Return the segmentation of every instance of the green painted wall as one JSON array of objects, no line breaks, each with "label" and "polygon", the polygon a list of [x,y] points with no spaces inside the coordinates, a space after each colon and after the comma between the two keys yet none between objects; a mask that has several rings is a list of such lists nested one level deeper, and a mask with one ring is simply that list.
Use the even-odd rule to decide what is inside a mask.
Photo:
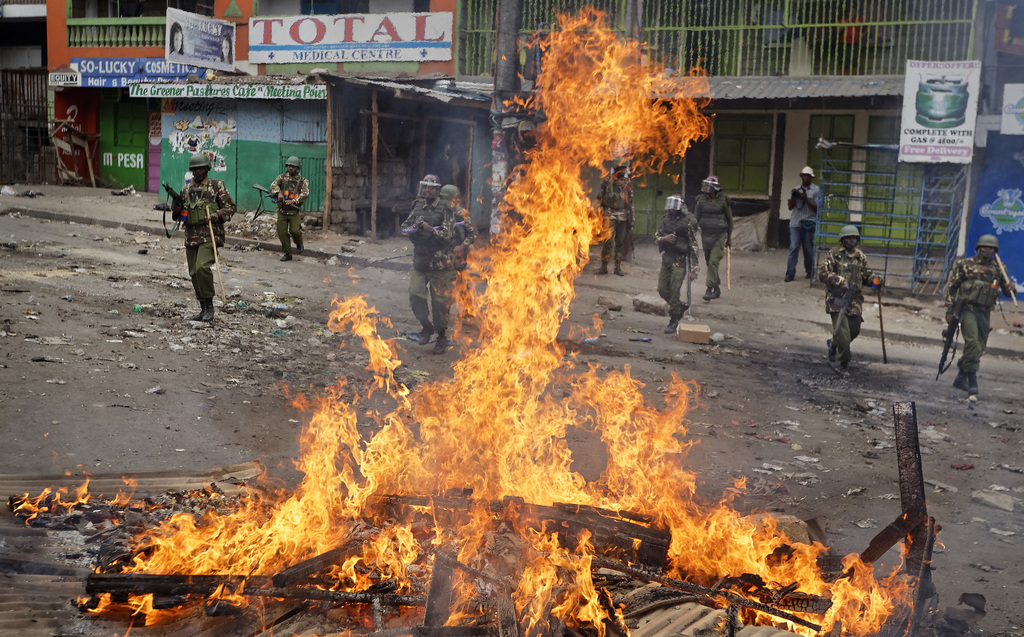
[{"label": "green painted wall", "polygon": [[[239,140],[235,139],[229,146],[217,150],[225,161],[224,171],[211,171],[212,178],[224,181],[240,212],[256,210],[261,194],[252,185],[259,184],[269,189],[274,179],[285,170],[284,163],[289,156],[296,155],[303,161],[302,174],[310,180],[310,196],[302,210],[318,211],[323,209],[325,193],[324,161],[327,155],[327,144],[267,142]],[[161,180],[170,183],[177,191],[182,187],[188,167],[188,156],[173,151],[168,140],[163,139],[161,151]],[[273,205],[267,200],[264,205],[272,209]]]},{"label": "green painted wall", "polygon": [[100,171],[99,176],[114,187],[134,186],[137,191],[146,192],[147,174],[146,170],[149,130],[149,114],[146,100],[117,99],[123,94],[120,90],[103,90],[101,94],[101,104],[99,120],[100,139],[98,145]]}]

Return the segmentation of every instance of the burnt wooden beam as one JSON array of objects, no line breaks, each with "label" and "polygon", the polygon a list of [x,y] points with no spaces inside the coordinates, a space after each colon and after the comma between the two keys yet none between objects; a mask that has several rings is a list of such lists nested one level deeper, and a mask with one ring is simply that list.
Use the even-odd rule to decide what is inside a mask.
[{"label": "burnt wooden beam", "polygon": [[425,604],[425,597],[375,593],[336,591],[304,587],[279,588],[272,585],[272,579],[267,576],[146,574],[111,574],[93,573],[86,580],[86,592],[92,595],[103,593],[125,596],[130,594],[141,595],[150,593],[171,596],[192,595],[209,596],[221,585],[227,585],[237,589],[241,585],[245,585],[241,593],[248,596],[269,597],[288,599],[303,599],[341,603],[358,603],[371,604],[376,600],[387,606],[421,606]]},{"label": "burnt wooden beam", "polygon": [[392,628],[368,634],[363,637],[402,637],[406,636],[417,637],[489,637],[494,635],[494,631],[491,627],[481,626],[438,626],[434,627],[420,626],[410,626],[408,627]]},{"label": "burnt wooden beam", "polygon": [[520,633],[520,628],[517,617],[513,600],[511,598],[511,591],[503,591],[497,595],[496,611],[497,637],[519,637]]},{"label": "burnt wooden beam", "polygon": [[482,579],[504,591],[510,593],[516,590],[518,586],[511,578],[501,575],[491,575],[462,563],[448,553],[439,551],[434,553],[435,561],[435,565],[438,561],[449,564],[453,569],[458,569],[476,578]]},{"label": "burnt wooden beam", "polygon": [[435,558],[430,579],[424,616],[423,625],[433,627],[444,626],[449,618],[453,589],[454,567],[453,563],[454,559],[437,559],[443,552],[435,550]]},{"label": "burnt wooden beam", "polygon": [[860,559],[866,563],[873,563],[898,542],[914,533],[919,527],[927,522],[928,518],[927,514],[919,509],[914,509],[900,515],[897,519],[888,525],[871,540],[868,547],[860,554]]},{"label": "burnt wooden beam", "polygon": [[334,565],[344,560],[361,547],[360,543],[349,543],[344,546],[338,547],[288,567],[271,578],[275,587],[286,587],[326,568]]},{"label": "burnt wooden beam", "polygon": [[768,605],[757,602],[725,590],[717,590],[683,581],[670,578],[648,572],[640,568],[626,565],[609,559],[596,557],[592,559],[592,564],[632,575],[642,580],[659,583],[665,586],[697,595],[714,604],[719,602],[713,598],[720,598],[731,604],[760,611],[820,632],[821,626],[798,617]]},{"label": "burnt wooden beam", "polygon": [[[920,511],[927,515],[923,474],[915,403],[911,402],[893,403],[893,410],[902,512]],[[926,546],[928,530],[921,525],[911,533],[904,564],[905,572],[915,576],[921,571]],[[922,584],[926,581],[930,584],[930,570],[926,570]]]}]

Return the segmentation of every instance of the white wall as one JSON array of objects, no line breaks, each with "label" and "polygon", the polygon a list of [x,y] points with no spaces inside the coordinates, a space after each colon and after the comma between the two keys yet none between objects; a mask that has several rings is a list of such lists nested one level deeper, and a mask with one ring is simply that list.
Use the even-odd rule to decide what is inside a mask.
[{"label": "white wall", "polygon": [[20,46],[18,47],[0,47],[0,68],[8,69],[21,68],[37,68],[42,66],[42,46]]}]

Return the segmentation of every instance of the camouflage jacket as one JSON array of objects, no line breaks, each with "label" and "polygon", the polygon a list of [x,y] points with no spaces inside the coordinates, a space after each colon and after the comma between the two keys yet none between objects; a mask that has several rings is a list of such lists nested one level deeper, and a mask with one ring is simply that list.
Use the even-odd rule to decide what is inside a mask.
[{"label": "camouflage jacket", "polygon": [[629,179],[606,178],[602,183],[599,198],[599,203],[603,213],[612,220],[619,221],[627,221],[632,210],[632,187]]},{"label": "camouflage jacket", "polygon": [[[180,191],[180,195],[190,218],[197,221],[193,223],[184,222],[186,231],[185,246],[197,246],[210,241],[210,223],[206,221],[206,215],[216,212],[220,219],[213,221],[212,226],[217,246],[223,246],[225,238],[224,223],[230,220],[237,209],[223,181],[207,178],[201,183],[194,180]],[[173,219],[178,221],[181,210],[175,210],[172,214]]]},{"label": "camouflage jacket", "polygon": [[971,308],[990,310],[995,304],[1000,290],[1008,297],[1012,296],[1012,291],[1009,286],[1009,282],[1003,275],[994,259],[983,259],[980,255],[958,260],[953,267],[944,295],[947,317],[952,315],[952,305],[960,299]]},{"label": "camouflage jacket", "polygon": [[[874,276],[867,264],[867,259],[863,252],[857,247],[852,254],[848,252],[842,247],[835,247],[821,265],[818,278],[820,282],[826,284],[826,296],[825,305],[827,313],[837,312],[841,310],[837,303],[844,293],[842,287],[844,283],[848,284],[852,294],[847,311],[848,315],[858,316],[862,315],[864,298],[863,289],[865,285],[870,286]],[[859,279],[851,280],[852,269],[859,266]]]},{"label": "camouflage jacket", "polygon": [[[422,271],[439,271],[453,268],[453,254],[454,244],[457,239],[456,220],[457,214],[449,201],[438,199],[431,205],[424,198],[419,198],[414,201],[411,212],[402,225],[402,231],[414,243],[413,268]],[[415,228],[423,220],[435,229],[432,233]]]},{"label": "camouflage jacket", "polygon": [[[693,216],[685,211],[673,211],[665,213],[655,234],[655,240],[659,250],[662,254],[662,267],[685,267],[687,256],[690,261],[691,272],[699,272],[698,245],[696,237],[697,223]],[[663,242],[662,238],[670,235],[675,235],[676,239],[674,243]]]},{"label": "camouflage jacket", "polygon": [[475,243],[478,237],[478,230],[472,222],[469,210],[463,208],[457,214],[457,219],[456,232],[453,241],[454,248],[465,248],[462,250],[454,250],[453,257],[453,264],[456,270],[461,270],[466,268],[469,248]]},{"label": "camouflage jacket", "polygon": [[297,173],[293,178],[286,172],[278,176],[269,188],[272,195],[277,195],[277,212],[286,215],[300,214],[302,205],[309,196],[309,180]]},{"label": "camouflage jacket", "polygon": [[718,193],[714,199],[702,193],[697,198],[695,204],[695,216],[706,242],[711,237],[727,232],[727,238],[731,239],[733,228],[733,214],[729,197],[723,193]]}]

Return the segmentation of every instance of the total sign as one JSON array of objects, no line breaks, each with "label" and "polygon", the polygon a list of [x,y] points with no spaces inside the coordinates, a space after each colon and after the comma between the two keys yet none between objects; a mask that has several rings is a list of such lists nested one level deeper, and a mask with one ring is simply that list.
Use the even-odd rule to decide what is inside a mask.
[{"label": "total sign", "polygon": [[452,57],[453,14],[449,12],[424,13],[356,14],[250,18],[249,23],[249,61],[257,63],[310,63],[321,62],[338,63],[351,62],[450,61]]}]

